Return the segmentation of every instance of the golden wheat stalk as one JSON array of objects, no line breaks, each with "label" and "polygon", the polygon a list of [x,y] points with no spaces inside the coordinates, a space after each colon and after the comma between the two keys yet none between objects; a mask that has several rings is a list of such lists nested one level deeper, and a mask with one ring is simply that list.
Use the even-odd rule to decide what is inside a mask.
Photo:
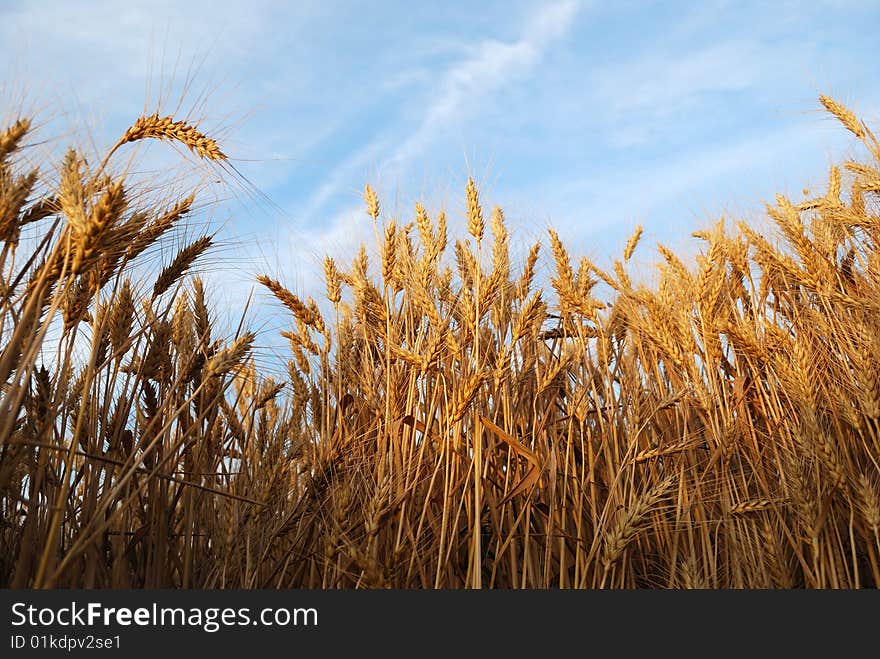
[{"label": "golden wheat stalk", "polygon": [[268,288],[279,301],[290,310],[294,317],[307,326],[313,325],[315,321],[312,314],[307,305],[295,295],[284,287],[277,281],[265,275],[261,275],[257,277],[258,282]]},{"label": "golden wheat stalk", "polygon": [[826,110],[833,115],[852,133],[861,140],[865,140],[865,129],[861,122],[857,119],[856,115],[844,106],[832,98],[825,95],[820,95],[819,100]]},{"label": "golden wheat stalk", "polygon": [[125,133],[119,141],[114,150],[119,146],[144,139],[154,139],[178,142],[203,159],[215,161],[223,161],[228,158],[221,150],[215,140],[202,133],[194,126],[184,121],[177,121],[171,116],[160,117],[158,113],[141,116]]},{"label": "golden wheat stalk", "polygon": [[31,127],[31,120],[27,118],[20,118],[13,124],[0,133],[0,162],[5,161],[10,154],[17,150],[23,137],[27,134]]},{"label": "golden wheat stalk", "polygon": [[189,270],[197,259],[212,246],[212,237],[204,236],[180,250],[171,263],[162,270],[154,285],[153,292],[153,297],[157,297],[163,294]]}]

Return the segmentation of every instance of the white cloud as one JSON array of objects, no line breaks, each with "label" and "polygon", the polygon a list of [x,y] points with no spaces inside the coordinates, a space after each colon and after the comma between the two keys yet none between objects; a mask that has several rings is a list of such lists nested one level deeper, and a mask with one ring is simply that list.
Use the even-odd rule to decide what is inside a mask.
[{"label": "white cloud", "polygon": [[742,90],[750,87],[761,74],[768,54],[748,42],[730,41],[679,53],[646,53],[634,60],[596,73],[594,77],[596,95],[607,107],[609,112],[637,112],[651,116],[674,114],[697,98],[707,93]]},{"label": "white cloud", "polygon": [[[406,164],[437,139],[439,134],[465,117],[479,112],[480,106],[494,91],[532,74],[544,51],[568,32],[581,6],[577,0],[564,0],[543,7],[524,22],[521,39],[510,42],[487,38],[468,50],[470,55],[437,75],[430,84],[431,93],[426,103],[424,115],[389,156],[381,157],[391,139],[387,136],[379,137],[344,160],[319,187],[297,214],[304,221],[312,223],[327,201],[334,197],[372,163],[376,169],[378,177],[393,184],[398,179]],[[353,213],[346,211],[337,214],[317,232],[312,237],[321,245],[351,239],[354,226]]]},{"label": "white cloud", "polygon": [[447,71],[435,85],[438,91],[420,125],[398,148],[388,161],[387,166],[398,169],[432,140],[440,126],[462,114],[477,108],[481,100],[489,96],[491,92],[529,74],[545,49],[567,32],[580,8],[580,3],[570,0],[566,0],[545,7],[528,19],[521,39],[512,43],[507,43],[495,40],[485,40],[477,47],[473,56]]}]

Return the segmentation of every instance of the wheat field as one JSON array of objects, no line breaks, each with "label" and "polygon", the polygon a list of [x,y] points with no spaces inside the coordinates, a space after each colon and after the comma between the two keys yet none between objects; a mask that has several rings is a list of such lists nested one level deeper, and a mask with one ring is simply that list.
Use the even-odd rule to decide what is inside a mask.
[{"label": "wheat field", "polygon": [[58,162],[32,162],[32,121],[24,117],[0,128],[0,587],[25,588],[876,588],[880,577],[880,142],[850,110],[824,95],[820,104],[861,143],[865,158],[831,167],[826,192],[798,203],[779,196],[765,209],[772,233],[742,222],[694,234],[705,245],[696,259],[683,259],[661,244],[653,284],[633,275],[632,259],[642,234],[639,228],[608,270],[570,253],[554,231],[520,263],[513,262],[503,210],[483,208],[473,181],[465,189],[466,217],[432,216],[418,203],[407,224],[388,218],[375,191],[366,185],[364,222],[373,222],[377,241],[347,264],[325,257],[323,301],[301,298],[267,272],[257,280],[289,327],[290,358],[285,379],[267,374],[250,331],[221,332],[198,266],[215,237],[207,234],[183,244],[148,282],[138,266],[161,245],[176,244],[199,195],[159,194],[130,179],[132,143],[150,139],[176,144],[196,162],[222,168],[228,160],[220,145],[195,125],[156,114],[141,116],[95,166],[73,148]]}]

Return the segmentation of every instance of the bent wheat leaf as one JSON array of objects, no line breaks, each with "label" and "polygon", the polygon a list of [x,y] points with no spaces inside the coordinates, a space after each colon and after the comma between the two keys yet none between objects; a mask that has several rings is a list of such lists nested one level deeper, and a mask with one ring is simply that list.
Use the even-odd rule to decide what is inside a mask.
[{"label": "bent wheat leaf", "polygon": [[505,431],[484,416],[480,415],[480,420],[483,426],[490,430],[511,447],[516,452],[527,459],[535,467],[539,467],[539,460],[537,455],[531,450],[515,439]]},{"label": "bent wheat leaf", "polygon": [[481,414],[479,418],[482,425],[495,434],[509,446],[514,452],[527,459],[530,464],[530,468],[523,478],[497,503],[499,507],[516,497],[531,491],[538,481],[542,470],[539,459],[536,453],[515,439],[508,433]]}]

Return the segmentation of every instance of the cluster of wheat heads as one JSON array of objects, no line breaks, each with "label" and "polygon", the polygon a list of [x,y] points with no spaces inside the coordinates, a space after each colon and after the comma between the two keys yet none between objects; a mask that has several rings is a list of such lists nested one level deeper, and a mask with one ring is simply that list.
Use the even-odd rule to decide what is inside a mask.
[{"label": "cluster of wheat heads", "polygon": [[[67,155],[54,182],[22,166],[26,120],[0,134],[0,313],[0,581],[11,586],[408,588],[873,587],[880,585],[880,223],[880,145],[867,127],[843,106],[823,97],[824,107],[862,142],[869,157],[832,169],[826,195],[797,204],[780,197],[767,211],[774,235],[743,225],[700,233],[707,247],[691,267],[662,245],[656,284],[638,283],[630,264],[641,234],[638,230],[608,273],[585,258],[574,263],[553,231],[544,250],[554,273],[543,282],[544,257],[538,244],[514,265],[503,212],[484,212],[475,184],[466,186],[465,237],[451,240],[444,212],[431,216],[420,204],[407,224],[388,218],[369,185],[364,200],[379,243],[373,255],[363,247],[350,265],[325,258],[326,301],[299,297],[269,275],[258,280],[291,313],[289,381],[275,381],[256,368],[248,332],[220,342],[201,281],[181,278],[211,241],[204,237],[183,248],[154,281],[132,280],[131,265],[193,208],[194,196],[158,204],[106,173],[110,156],[94,173],[75,151]],[[177,140],[199,157],[223,162],[222,150],[193,126],[149,115],[137,121],[111,152],[139,138]]]},{"label": "cluster of wheat heads", "polygon": [[151,115],[138,119],[95,169],[73,148],[55,165],[33,168],[30,121],[21,118],[0,134],[0,503],[0,584],[15,587],[178,587],[224,584],[222,560],[237,560],[247,542],[247,522],[275,509],[263,502],[286,500],[283,451],[286,435],[266,389],[250,394],[257,381],[249,355],[254,335],[242,332],[227,342],[218,335],[200,278],[187,282],[185,275],[211,245],[212,236],[203,236],[176,250],[156,277],[145,282],[143,262],[157,259],[157,249],[178,243],[195,204],[195,193],[176,199],[109,170],[112,154],[125,144],[144,139],[173,140],[208,163],[222,167],[226,158],[214,141],[186,122]]},{"label": "cluster of wheat heads", "polygon": [[[663,246],[657,286],[633,284],[629,263],[642,232],[636,231],[610,273],[583,258],[574,266],[563,244],[552,230],[548,247],[555,269],[546,291],[537,289],[538,244],[519,268],[512,268],[503,212],[484,213],[473,181],[466,189],[466,237],[448,247],[446,215],[431,216],[418,204],[409,224],[383,217],[377,195],[368,185],[364,198],[379,241],[373,264],[363,248],[349,268],[324,261],[330,318],[323,317],[314,299],[302,300],[268,276],[261,281],[293,315],[291,377],[296,428],[307,438],[309,483],[293,514],[277,530],[287,539],[267,555],[266,586],[436,588],[607,587],[859,587],[880,585],[880,442],[877,423],[880,416],[880,219],[878,212],[880,146],[867,127],[841,106],[823,96],[823,105],[868,147],[870,163],[845,162],[848,193],[842,193],[842,170],[833,167],[826,195],[797,205],[781,197],[767,211],[778,233],[768,239],[747,226],[698,234],[708,246],[690,268]],[[600,281],[612,294],[597,300]]]}]

